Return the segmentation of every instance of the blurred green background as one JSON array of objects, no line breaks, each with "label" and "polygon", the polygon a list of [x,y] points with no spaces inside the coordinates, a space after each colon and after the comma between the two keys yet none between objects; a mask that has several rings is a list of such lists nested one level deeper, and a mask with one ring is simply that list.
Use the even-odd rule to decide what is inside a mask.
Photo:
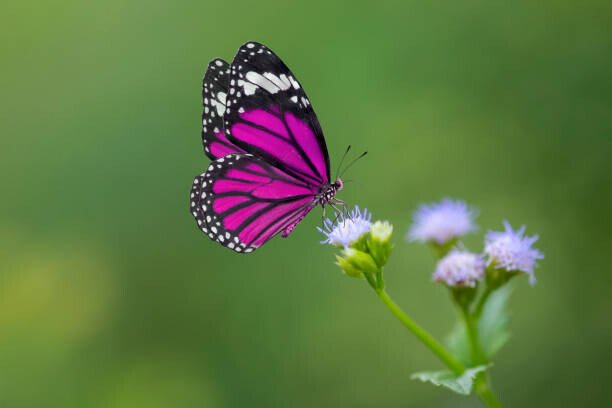
[{"label": "blurred green background", "polygon": [[302,223],[288,240],[277,238],[251,256],[240,256],[209,241],[198,231],[187,207],[192,178],[208,165],[200,144],[201,79],[208,60],[218,56],[231,59],[238,46],[249,39],[266,43],[286,61],[305,87],[324,128],[333,164],[348,144],[371,154],[352,169],[348,177],[356,180],[339,197],[372,209],[375,216],[395,223],[397,248],[386,273],[389,291],[409,313],[441,339],[450,330],[455,316],[444,289],[430,282],[434,264],[427,248],[402,240],[416,205],[447,196],[464,199],[480,209],[480,231],[465,240],[475,250],[482,248],[482,234],[505,219],[542,237],[536,246],[546,253],[533,288],[522,278],[512,300],[514,335],[492,368],[495,387],[507,407],[611,407],[612,309],[610,256],[612,191],[612,5],[609,1],[557,2],[445,1],[311,2],[267,1],[10,1],[0,6],[0,182],[0,407],[473,407],[479,403],[408,379],[411,372],[441,367],[437,360],[409,335],[378,302],[365,283],[344,277],[333,264],[333,250],[319,245],[319,210]]}]

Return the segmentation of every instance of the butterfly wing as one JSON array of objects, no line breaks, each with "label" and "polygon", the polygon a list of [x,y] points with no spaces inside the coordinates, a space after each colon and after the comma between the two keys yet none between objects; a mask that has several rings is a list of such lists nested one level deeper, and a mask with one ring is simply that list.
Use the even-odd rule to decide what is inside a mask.
[{"label": "butterfly wing", "polygon": [[237,252],[251,252],[282,231],[288,232],[314,207],[317,190],[307,183],[271,165],[262,159],[249,154],[231,154],[212,162],[207,171],[195,178],[191,195],[191,211],[200,229],[212,239]]},{"label": "butterfly wing", "polygon": [[329,182],[329,159],[326,144],[319,122],[303,89],[289,68],[270,50],[264,45],[254,42],[249,42],[240,47],[230,67],[229,82],[224,123],[227,139],[245,151],[258,157],[297,179],[318,187]]},{"label": "butterfly wing", "polygon": [[230,68],[228,63],[221,59],[214,59],[209,64],[203,79],[202,94],[203,101],[202,124],[202,141],[205,154],[213,160],[223,157],[231,153],[245,153],[242,149],[238,147],[228,140],[225,134],[223,118],[226,108],[226,100],[228,92],[229,82],[229,72]]}]

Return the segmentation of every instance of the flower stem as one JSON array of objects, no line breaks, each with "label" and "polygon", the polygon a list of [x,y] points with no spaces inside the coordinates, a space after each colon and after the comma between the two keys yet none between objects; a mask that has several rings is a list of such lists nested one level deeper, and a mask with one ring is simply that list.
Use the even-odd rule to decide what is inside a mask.
[{"label": "flower stem", "polygon": [[488,408],[503,408],[500,402],[494,394],[489,382],[489,377],[486,371],[478,374],[476,378],[474,384],[474,388],[476,392]]},{"label": "flower stem", "polygon": [[461,374],[466,370],[465,366],[428,332],[416,323],[407,315],[403,311],[390,297],[384,289],[375,289],[376,293],[379,298],[397,319],[440,359],[448,367],[457,375]]},{"label": "flower stem", "polygon": [[[369,277],[368,281],[375,291],[378,297],[397,319],[427,347],[456,375],[461,375],[467,368],[428,332],[411,319],[391,298],[383,288],[378,288],[373,278]],[[493,392],[490,385],[488,373],[484,372],[477,375],[474,382],[474,390],[488,408],[502,408],[501,404]],[[483,356],[478,340],[477,326],[473,324],[476,342],[473,347],[477,349],[479,354]],[[470,344],[474,338],[470,334]]]},{"label": "flower stem", "polygon": [[[470,345],[472,363],[475,365],[486,365],[490,363],[482,347],[478,330],[478,324],[481,313],[485,303],[491,292],[488,288],[480,298],[475,310],[472,314],[467,307],[461,307]],[[490,383],[489,373],[487,371],[478,373],[474,381],[474,389],[486,406],[490,408],[502,408],[502,405],[493,392]]]},{"label": "flower stem", "polygon": [[472,363],[475,365],[487,364],[488,362],[485,354],[481,347],[479,338],[478,329],[478,320],[475,315],[471,315],[467,309],[462,307],[461,309],[470,345],[471,359]]},{"label": "flower stem", "polygon": [[475,318],[477,321],[479,320],[485,305],[490,295],[492,294],[493,290],[491,287],[487,286],[482,294],[479,299],[474,310],[473,314]]}]

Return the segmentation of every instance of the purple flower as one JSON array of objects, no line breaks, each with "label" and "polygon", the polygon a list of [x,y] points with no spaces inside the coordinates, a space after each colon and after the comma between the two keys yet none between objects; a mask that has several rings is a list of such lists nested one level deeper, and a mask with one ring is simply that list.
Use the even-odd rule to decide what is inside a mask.
[{"label": "purple flower", "polygon": [[317,230],[325,235],[326,239],[320,242],[323,244],[329,244],[346,248],[358,240],[362,236],[370,231],[371,225],[371,215],[366,208],[362,212],[357,205],[350,213],[348,217],[342,216],[335,224],[331,219],[326,219],[323,224],[323,228],[317,227]]},{"label": "purple flower", "polygon": [[453,249],[443,258],[438,262],[432,278],[437,282],[445,282],[448,286],[459,287],[475,287],[478,280],[482,279],[485,273],[485,261],[481,256],[467,251],[457,249]]},{"label": "purple flower", "polygon": [[502,268],[508,271],[520,271],[528,274],[532,285],[535,283],[535,278],[534,269],[537,265],[537,260],[544,258],[544,255],[538,250],[531,247],[537,240],[539,236],[535,235],[530,237],[524,236],[525,226],[522,226],[518,231],[514,231],[510,224],[504,220],[505,231],[501,232],[495,231],[489,231],[485,237],[485,253],[488,257],[489,262],[493,264],[496,268]]},{"label": "purple flower", "polygon": [[472,231],[476,228],[474,224],[475,211],[469,207],[465,202],[446,198],[437,203],[421,205],[413,215],[413,224],[408,232],[407,239],[411,241],[427,242],[432,241],[441,245]]}]

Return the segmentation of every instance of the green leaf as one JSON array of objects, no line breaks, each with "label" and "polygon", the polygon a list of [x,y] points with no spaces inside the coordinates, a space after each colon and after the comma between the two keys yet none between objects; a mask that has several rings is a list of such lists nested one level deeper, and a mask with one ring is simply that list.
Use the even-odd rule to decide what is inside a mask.
[{"label": "green leaf", "polygon": [[471,353],[470,349],[469,340],[465,327],[462,320],[459,320],[455,325],[452,331],[447,337],[446,342],[452,354],[456,356],[462,363],[468,366],[472,365],[471,358]]},{"label": "green leaf", "polygon": [[[511,284],[507,284],[493,292],[485,305],[478,325],[480,342],[483,350],[489,360],[500,350],[510,337],[509,327],[510,317],[508,310],[508,300],[512,290]],[[452,353],[463,363],[468,366],[472,366],[469,338],[467,334],[463,320],[459,319],[451,332],[447,337],[446,342]]]},{"label": "green leaf", "polygon": [[492,293],[484,307],[479,323],[479,336],[483,350],[487,357],[491,358],[500,350],[510,337],[509,326],[510,318],[510,314],[508,310],[508,301],[513,289],[511,285],[507,284]]},{"label": "green leaf", "polygon": [[437,386],[441,386],[451,390],[462,395],[469,395],[472,391],[474,380],[477,374],[487,369],[487,366],[483,365],[467,369],[462,375],[458,376],[447,370],[431,372],[424,372],[414,373],[411,377],[411,379],[419,380],[425,382],[429,382]]}]

